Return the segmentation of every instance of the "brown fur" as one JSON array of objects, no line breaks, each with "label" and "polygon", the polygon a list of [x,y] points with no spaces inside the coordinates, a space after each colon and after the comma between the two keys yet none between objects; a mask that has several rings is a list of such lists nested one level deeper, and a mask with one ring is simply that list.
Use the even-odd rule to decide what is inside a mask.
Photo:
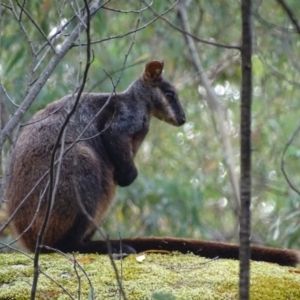
[{"label": "brown fur", "polygon": [[[147,64],[141,77],[134,82],[126,91],[112,96],[107,105],[110,94],[92,93],[82,95],[79,104],[66,129],[65,148],[70,147],[82,133],[88,124],[92,122],[79,141],[64,155],[55,199],[47,228],[43,237],[43,244],[63,250],[74,251],[88,251],[91,237],[95,229],[81,210],[77,197],[82,202],[86,210],[98,223],[102,221],[112,203],[117,185],[126,186],[132,183],[137,176],[137,170],[134,162],[134,158],[149,129],[151,117],[159,115],[162,119],[175,126],[181,126],[185,121],[185,115],[173,86],[161,76],[163,68],[163,62],[153,61]],[[70,95],[48,105],[45,109],[38,112],[23,129],[17,142],[12,166],[12,170],[4,197],[8,200],[10,214],[17,213],[12,222],[15,230],[26,247],[31,251],[35,249],[37,237],[44,219],[46,209],[48,174],[51,154],[59,131],[75,98]],[[96,251],[107,252],[105,245]],[[172,92],[172,96],[167,99],[163,94]],[[95,117],[102,108],[100,115]]]},{"label": "brown fur", "polygon": [[[66,252],[70,251],[107,253],[106,241],[90,241],[95,229],[82,211],[78,202],[78,196],[86,211],[100,224],[112,203],[117,185],[122,186],[130,185],[138,175],[134,160],[136,154],[149,129],[150,120],[152,116],[176,126],[182,125],[185,121],[185,116],[174,87],[162,76],[164,62],[152,61],[147,64],[143,73],[126,91],[112,96],[109,103],[105,104],[111,95],[100,93],[90,93],[82,95],[76,111],[68,124],[65,141],[65,149],[76,141],[88,124],[92,122],[79,141],[64,155],[55,199],[43,240],[43,244]],[[11,172],[5,194],[5,199],[8,200],[10,214],[16,214],[13,220],[13,225],[22,242],[29,250],[34,251],[38,235],[43,223],[46,208],[48,175],[51,154],[59,131],[67,115],[67,111],[74,102],[75,97],[69,95],[50,104],[43,110],[39,111],[23,129],[17,142]],[[122,251],[132,253],[152,249],[176,250],[184,253],[189,252],[213,258],[217,257],[238,259],[238,246],[234,245],[196,240],[165,238],[141,238],[139,239],[124,239]],[[299,262],[299,254],[293,251],[277,249],[252,247],[252,259],[278,263],[284,265],[294,265]],[[119,251],[119,241],[111,241],[113,252]],[[103,108],[99,116],[95,116]]]}]

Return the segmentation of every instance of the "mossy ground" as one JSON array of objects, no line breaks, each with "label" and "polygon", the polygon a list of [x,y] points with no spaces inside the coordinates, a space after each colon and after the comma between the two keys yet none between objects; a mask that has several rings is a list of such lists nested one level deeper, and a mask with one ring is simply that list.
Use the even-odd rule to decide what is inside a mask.
[{"label": "mossy ground", "polygon": [[[151,299],[152,293],[170,293],[174,295],[174,299],[220,300],[238,299],[238,262],[233,260],[208,260],[204,258],[192,255],[175,254],[166,255],[158,254],[147,254],[145,260],[138,262],[133,254],[122,261],[114,261],[121,275],[122,271],[122,283],[128,299]],[[39,277],[37,293],[37,299],[93,299],[89,295],[94,292],[95,299],[120,299],[119,290],[109,258],[104,255],[85,255],[75,254],[76,265],[71,254],[69,258],[56,254],[40,255],[40,268],[42,272]],[[300,299],[300,270],[261,262],[251,262],[251,300],[271,299],[282,300]],[[33,259],[21,254],[0,254],[0,299],[29,299],[33,275]]]}]

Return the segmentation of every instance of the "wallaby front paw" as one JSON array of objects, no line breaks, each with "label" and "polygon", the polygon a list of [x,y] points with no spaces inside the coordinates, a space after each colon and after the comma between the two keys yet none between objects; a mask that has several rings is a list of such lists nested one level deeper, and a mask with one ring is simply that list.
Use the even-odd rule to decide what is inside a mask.
[{"label": "wallaby front paw", "polygon": [[124,168],[116,169],[114,173],[114,179],[117,184],[122,187],[128,186],[137,178],[138,172],[135,166],[134,167],[128,168]]},{"label": "wallaby front paw", "polygon": [[130,246],[129,246],[125,244],[121,244],[118,242],[112,244],[112,252],[113,258],[118,259],[126,257],[131,254],[136,254],[136,253],[135,249]]}]

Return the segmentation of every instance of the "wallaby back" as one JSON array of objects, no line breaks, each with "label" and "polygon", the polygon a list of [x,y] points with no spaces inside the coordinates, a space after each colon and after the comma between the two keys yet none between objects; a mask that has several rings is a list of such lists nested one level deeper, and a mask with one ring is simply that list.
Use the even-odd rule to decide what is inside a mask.
[{"label": "wallaby back", "polygon": [[[185,116],[177,95],[172,84],[162,77],[164,62],[152,61],[147,64],[141,77],[131,84],[129,88],[124,92],[111,95],[102,93],[88,93],[82,94],[79,104],[76,110],[67,126],[65,138],[62,142],[67,150],[62,160],[56,195],[47,227],[43,240],[44,245],[57,248],[63,251],[89,251],[89,241],[95,229],[81,209],[78,200],[84,205],[85,209],[97,222],[101,222],[105,216],[113,200],[117,185],[124,186],[130,185],[138,175],[134,160],[136,154],[149,129],[150,119],[154,116],[176,126],[182,125],[185,121]],[[50,104],[44,109],[35,114],[28,124],[24,127],[17,141],[11,172],[5,193],[5,198],[8,202],[10,215],[14,215],[13,224],[16,232],[25,246],[31,251],[35,250],[36,241],[44,219],[48,192],[50,158],[57,136],[70,108],[74,104],[75,96],[69,95]],[[105,252],[105,249],[94,249],[98,252]]]}]

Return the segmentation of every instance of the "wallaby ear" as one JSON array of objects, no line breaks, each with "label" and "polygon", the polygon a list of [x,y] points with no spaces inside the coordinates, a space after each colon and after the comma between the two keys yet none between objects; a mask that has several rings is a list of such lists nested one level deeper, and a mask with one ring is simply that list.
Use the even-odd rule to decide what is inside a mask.
[{"label": "wallaby ear", "polygon": [[158,80],[161,76],[164,67],[164,63],[165,62],[161,61],[154,60],[148,63],[147,62],[143,75],[143,79],[146,81],[154,81]]}]

